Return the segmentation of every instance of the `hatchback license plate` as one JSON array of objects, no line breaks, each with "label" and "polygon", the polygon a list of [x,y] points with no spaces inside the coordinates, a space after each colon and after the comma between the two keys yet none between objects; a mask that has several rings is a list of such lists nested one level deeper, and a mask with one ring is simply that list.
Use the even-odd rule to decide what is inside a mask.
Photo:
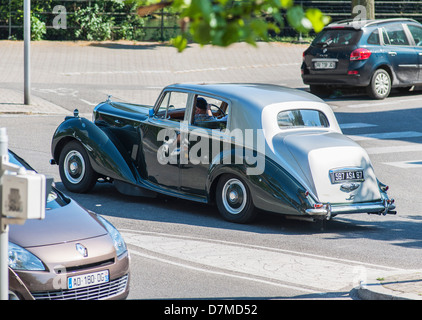
[{"label": "hatchback license plate", "polygon": [[314,65],[315,69],[335,69],[336,67],[336,62],[334,61],[316,61],[318,62],[314,62]]},{"label": "hatchback license plate", "polygon": [[91,286],[103,283],[109,282],[109,274],[108,270],[104,270],[106,271],[102,271],[78,276],[70,277],[68,279],[68,289],[74,289]]},{"label": "hatchback license plate", "polygon": [[336,183],[341,183],[347,181],[364,181],[364,179],[363,170],[337,170],[335,171],[330,171],[330,175],[331,181],[334,185]]}]

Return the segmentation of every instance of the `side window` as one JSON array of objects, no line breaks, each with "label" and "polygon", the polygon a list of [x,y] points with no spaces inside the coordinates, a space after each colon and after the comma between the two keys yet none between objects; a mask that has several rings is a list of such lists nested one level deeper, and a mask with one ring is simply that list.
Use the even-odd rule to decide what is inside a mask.
[{"label": "side window", "polygon": [[400,24],[394,24],[386,27],[386,31],[391,45],[399,45],[403,46],[405,45],[409,45],[409,42],[406,35],[402,25]]},{"label": "side window", "polygon": [[156,112],[156,116],[160,118],[165,119],[181,122],[184,118],[188,97],[188,93],[175,91],[167,91],[161,101],[157,111]]},{"label": "side window", "polygon": [[378,29],[374,31],[373,31],[369,37],[368,38],[367,43],[369,44],[380,45],[379,29],[378,31]]},{"label": "side window", "polygon": [[192,116],[192,124],[200,127],[212,129],[217,129],[224,130],[227,125],[229,106],[227,102],[214,98],[205,96],[197,95],[194,100],[194,106]]},{"label": "side window", "polygon": [[416,46],[422,46],[422,28],[418,26],[412,25],[408,25],[408,27],[411,33],[414,40]]},{"label": "side window", "polygon": [[382,28],[382,32],[383,44],[388,45],[390,45],[391,44],[386,30],[384,29],[386,28]]}]

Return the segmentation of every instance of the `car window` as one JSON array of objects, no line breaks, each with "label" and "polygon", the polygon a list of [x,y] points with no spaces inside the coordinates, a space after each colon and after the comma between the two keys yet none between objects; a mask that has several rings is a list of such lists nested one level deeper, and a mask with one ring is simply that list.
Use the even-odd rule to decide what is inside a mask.
[{"label": "car window", "polygon": [[[222,130],[226,129],[228,117],[229,109],[229,105],[227,102],[211,97],[199,95],[196,95],[194,101],[194,106],[192,116],[192,124],[200,127],[214,129],[218,129]],[[206,110],[199,108],[199,100],[202,100],[202,103],[208,105]]]},{"label": "car window", "polygon": [[377,29],[375,30],[374,30],[368,38],[367,43],[369,44],[380,45],[380,41],[379,30]]},{"label": "car window", "polygon": [[386,45],[390,45],[390,41],[386,30],[385,29],[385,28],[380,29],[382,30],[382,35],[383,43]]},{"label": "car window", "polygon": [[408,25],[408,27],[412,35],[416,46],[422,46],[422,28],[418,26],[412,25]]},{"label": "car window", "polygon": [[[64,197],[58,192],[53,188],[48,195],[46,201],[46,210],[54,209],[57,208],[62,207],[68,204],[68,203]],[[15,156],[13,153],[9,152],[9,162],[18,166],[23,167],[28,170],[33,170],[24,160],[20,158]]]},{"label": "car window", "polygon": [[329,127],[329,123],[327,118],[323,112],[317,110],[301,109],[297,109],[295,110],[288,110],[279,112],[277,116],[277,121],[280,128],[297,127]]},{"label": "car window", "polygon": [[175,121],[183,121],[185,113],[188,99],[188,93],[175,91],[167,91],[161,101],[157,111],[155,115],[160,118]]},{"label": "car window", "polygon": [[359,37],[359,31],[352,29],[327,29],[320,32],[311,44],[316,45],[339,46],[344,45],[355,44]]},{"label": "car window", "polygon": [[391,45],[400,45],[404,46],[409,45],[409,42],[406,35],[402,25],[400,24],[393,24],[385,27],[387,35],[388,35],[389,41]]}]

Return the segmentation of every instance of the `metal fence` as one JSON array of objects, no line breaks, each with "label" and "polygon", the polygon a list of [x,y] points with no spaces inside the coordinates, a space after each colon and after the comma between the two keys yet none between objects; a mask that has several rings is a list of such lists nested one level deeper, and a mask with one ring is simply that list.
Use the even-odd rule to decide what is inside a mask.
[{"label": "metal fence", "polygon": [[[43,37],[48,40],[73,40],[72,35],[74,30],[81,27],[75,23],[73,18],[81,8],[91,7],[96,4],[101,6],[100,15],[109,17],[113,19],[112,32],[112,38],[122,38],[121,31],[126,27],[121,24],[123,20],[137,15],[134,9],[129,12],[116,10],[111,5],[116,2],[112,0],[32,0],[31,4],[33,13],[45,26],[46,32]],[[133,40],[154,41],[164,41],[176,36],[180,31],[177,14],[169,8],[165,8],[142,19],[142,23],[131,24]],[[18,4],[23,4],[23,0],[1,0],[0,9],[0,39],[21,39],[23,31],[22,9]],[[422,22],[422,1],[392,0],[379,1],[375,0],[375,14],[377,18],[410,17]],[[333,21],[349,18],[352,10],[351,5],[351,0],[320,0],[295,0],[295,4],[301,5],[305,8],[313,7],[318,8],[331,17]],[[66,29],[58,29],[53,26],[53,22],[57,14],[52,11],[38,10],[46,7],[45,3],[49,3],[47,7],[63,6],[65,10],[60,14],[65,14],[68,22]],[[287,26],[283,30],[280,36],[295,36],[296,32]]]},{"label": "metal fence", "polygon": [[[44,38],[50,40],[73,40],[73,31],[81,27],[75,23],[74,17],[78,14],[78,10],[89,8],[97,4],[100,8],[99,15],[113,21],[112,28],[112,35],[118,37],[119,31],[125,28],[121,23],[130,21],[137,16],[136,10],[117,10],[112,6],[117,2],[113,0],[48,0],[48,7],[52,10],[38,10],[44,6],[45,0],[31,0],[32,15],[37,17],[45,26],[46,32]],[[132,33],[138,35],[136,40],[151,40],[162,41],[174,37],[180,33],[180,28],[178,22],[178,15],[173,12],[170,8],[165,8],[143,18],[138,18],[142,22],[131,25]],[[23,0],[1,0],[0,7],[0,39],[21,39],[23,31]],[[65,28],[56,28],[53,21],[60,15],[66,15],[67,24]],[[58,12],[53,11],[58,5],[62,10]]]}]

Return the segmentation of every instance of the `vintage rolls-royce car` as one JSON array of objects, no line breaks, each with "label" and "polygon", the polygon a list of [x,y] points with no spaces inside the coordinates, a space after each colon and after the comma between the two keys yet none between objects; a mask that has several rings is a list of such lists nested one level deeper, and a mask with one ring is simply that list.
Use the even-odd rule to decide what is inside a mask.
[{"label": "vintage rolls-royce car", "polygon": [[153,106],[114,102],[109,99],[94,108],[92,121],[75,115],[69,116],[59,125],[52,139],[52,163],[59,165],[60,176],[65,187],[72,192],[88,192],[98,180],[112,182],[120,192],[131,195],[154,196],[159,193],[205,203],[215,203],[222,216],[229,221],[244,223],[251,221],[259,210],[326,221],[337,214],[363,213],[380,214],[396,214],[394,200],[387,196],[387,186],[379,182],[366,152],[356,143],[343,135],[332,110],[324,101],[304,91],[266,84],[174,84],[164,88]]}]

